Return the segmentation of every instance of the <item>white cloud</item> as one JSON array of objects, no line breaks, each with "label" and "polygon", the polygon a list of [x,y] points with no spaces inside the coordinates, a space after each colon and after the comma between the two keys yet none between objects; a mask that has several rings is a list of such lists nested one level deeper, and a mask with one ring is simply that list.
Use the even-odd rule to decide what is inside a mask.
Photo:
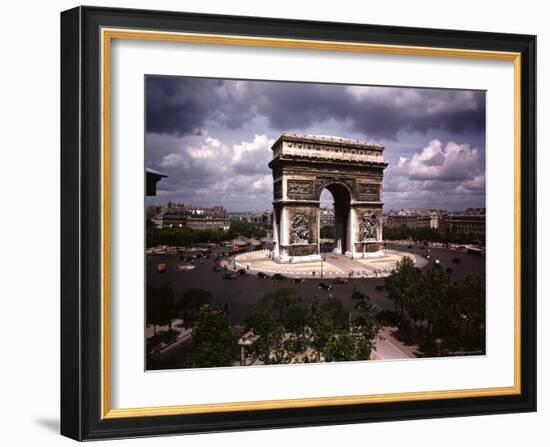
[{"label": "white cloud", "polygon": [[411,179],[424,180],[430,180],[453,181],[471,179],[481,174],[480,152],[476,149],[467,144],[458,144],[451,141],[447,143],[444,148],[440,140],[431,140],[428,146],[424,147],[420,153],[414,154],[410,161],[401,163],[407,171],[408,175]]},{"label": "white cloud", "polygon": [[258,154],[261,158],[265,158],[266,154],[271,154],[271,147],[275,140],[269,138],[265,135],[255,135],[253,141],[242,141],[241,143],[233,145],[233,153],[232,162],[236,164],[241,162],[244,158],[245,162],[247,158],[257,158]]},{"label": "white cloud", "polygon": [[435,139],[410,157],[399,156],[396,162],[390,164],[384,175],[384,196],[386,202],[391,202],[392,206],[421,206],[457,209],[470,206],[474,203],[483,206],[485,194],[485,183],[484,164],[479,150],[467,144],[460,144],[450,141],[444,144],[439,140]]},{"label": "white cloud", "polygon": [[271,148],[274,140],[263,134],[257,134],[250,140],[242,140],[238,142],[226,142],[211,135],[176,137],[154,140],[155,146],[159,148],[159,156],[156,161],[150,160],[149,166],[160,170],[168,176],[159,187],[159,195],[173,197],[183,201],[199,205],[224,205],[232,209],[249,206],[260,209],[260,204],[270,204],[272,192],[272,177],[268,164],[272,155]]}]

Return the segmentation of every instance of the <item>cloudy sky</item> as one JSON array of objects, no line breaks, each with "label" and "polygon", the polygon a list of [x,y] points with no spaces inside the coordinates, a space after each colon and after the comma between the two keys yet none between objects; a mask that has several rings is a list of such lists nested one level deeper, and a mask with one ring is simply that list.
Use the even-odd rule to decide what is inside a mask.
[{"label": "cloudy sky", "polygon": [[[147,199],[148,203],[174,201],[204,206],[223,205],[230,211],[270,210],[272,198],[272,177],[268,164],[272,155],[270,147],[283,131],[306,134],[327,135],[377,142],[385,146],[385,160],[390,163],[384,174],[384,211],[409,207],[428,207],[454,210],[485,206],[485,93],[480,91],[360,86],[148,76],[146,80],[146,127],[145,148],[146,166],[169,175],[158,183],[157,197]],[[326,190],[322,197],[324,202],[332,199]]]}]

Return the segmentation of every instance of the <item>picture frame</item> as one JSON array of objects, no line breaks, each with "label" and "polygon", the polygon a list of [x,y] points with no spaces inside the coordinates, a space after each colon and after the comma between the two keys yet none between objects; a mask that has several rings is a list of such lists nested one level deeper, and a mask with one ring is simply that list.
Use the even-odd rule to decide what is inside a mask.
[{"label": "picture frame", "polygon": [[[78,7],[61,13],[61,417],[61,434],[74,439],[83,440],[322,425],[536,411],[536,45],[536,36],[525,35],[276,19],[91,7]],[[513,247],[514,273],[514,386],[476,389],[425,391],[385,394],[338,396],[124,408],[112,408],[112,395],[110,338],[112,329],[110,289],[113,280],[110,268],[110,221],[113,210],[110,199],[111,175],[111,139],[115,130],[111,126],[111,45],[116,39],[198,43],[204,46],[217,45],[349,53],[507,61],[513,63],[514,131],[514,179],[507,179],[514,184],[514,238]]]}]

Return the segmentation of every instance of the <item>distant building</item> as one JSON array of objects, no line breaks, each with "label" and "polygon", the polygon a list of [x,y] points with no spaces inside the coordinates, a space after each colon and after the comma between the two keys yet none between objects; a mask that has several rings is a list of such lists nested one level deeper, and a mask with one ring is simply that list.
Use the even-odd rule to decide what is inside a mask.
[{"label": "distant building", "polygon": [[321,208],[320,211],[320,226],[321,228],[327,226],[333,226],[334,224],[334,209],[332,208]]},{"label": "distant building", "polygon": [[445,226],[455,233],[477,235],[481,237],[485,236],[485,217],[486,212],[485,208],[469,208],[463,211],[457,212],[449,212],[446,210],[422,208],[408,208],[397,211],[391,210],[386,217],[385,224],[389,227],[397,227],[404,225],[410,228],[416,228],[427,227],[435,229]]},{"label": "distant building", "polygon": [[231,221],[236,221],[266,225],[272,225],[272,211],[254,211],[252,212],[232,212],[228,213],[229,217]]},{"label": "distant building", "polygon": [[486,229],[485,225],[486,217],[486,208],[469,208],[464,211],[457,213],[451,213],[447,216],[446,223],[452,231],[456,233],[478,235],[484,237]]},{"label": "distant building", "polygon": [[402,209],[398,212],[393,211],[387,216],[385,224],[390,227],[398,227],[402,225],[412,228],[428,227],[434,229],[439,228],[447,214],[447,210],[422,208],[405,208],[407,209]]},{"label": "distant building", "polygon": [[214,207],[203,207],[187,206],[183,204],[176,204],[169,206],[151,219],[157,227],[162,229],[171,228],[190,228],[194,230],[228,230],[230,225],[229,217],[226,210],[222,207],[218,206]]}]

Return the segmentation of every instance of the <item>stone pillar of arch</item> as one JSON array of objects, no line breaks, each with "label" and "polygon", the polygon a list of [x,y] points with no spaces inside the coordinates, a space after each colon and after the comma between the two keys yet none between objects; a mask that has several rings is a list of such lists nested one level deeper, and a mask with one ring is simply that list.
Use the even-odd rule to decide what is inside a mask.
[{"label": "stone pillar of arch", "polygon": [[388,166],[383,157],[384,147],[378,144],[340,138],[283,133],[272,147],[273,158],[269,164],[273,174],[273,204],[274,208],[273,231],[273,258],[280,262],[320,261],[320,197],[323,190],[328,189],[334,197],[335,225],[335,252],[354,258],[378,256],[382,255],[382,192],[383,170]]}]

